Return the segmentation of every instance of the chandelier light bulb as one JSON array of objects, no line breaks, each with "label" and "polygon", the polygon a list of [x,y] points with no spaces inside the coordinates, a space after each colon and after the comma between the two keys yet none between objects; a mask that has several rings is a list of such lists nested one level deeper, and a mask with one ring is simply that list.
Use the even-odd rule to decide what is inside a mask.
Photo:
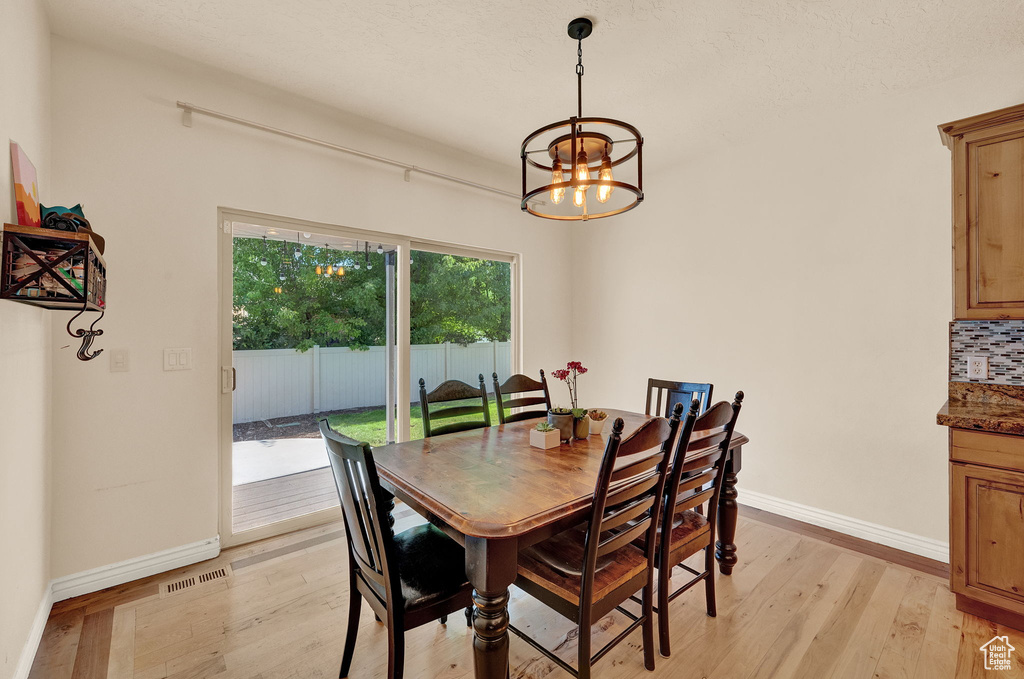
[{"label": "chandelier light bulb", "polygon": [[328,265],[326,275],[329,276],[333,275],[334,271],[334,269],[333,265]]},{"label": "chandelier light bulb", "polygon": [[301,257],[301,251],[299,247],[296,247],[293,253],[294,258],[297,260]]},{"label": "chandelier light bulb", "polygon": [[337,268],[336,272],[339,277],[343,277],[345,274],[345,270],[343,266],[339,265]]},{"label": "chandelier light bulb", "polygon": [[[575,174],[577,180],[582,181],[590,180],[590,174],[587,155],[585,151],[581,149],[577,157]],[[585,205],[588,186],[584,185],[578,185],[575,189],[573,202],[576,207],[581,207]]]},{"label": "chandelier light bulb", "polygon": [[384,253],[384,249],[382,245],[383,244],[378,244],[376,251],[378,254],[382,254]]},{"label": "chandelier light bulb", "polygon": [[[564,181],[562,166],[560,159],[556,157],[553,162],[552,171],[552,184],[565,182]],[[558,205],[563,200],[565,192],[565,187],[561,188],[552,188],[550,194],[551,202]]]},{"label": "chandelier light bulb", "polygon": [[604,203],[610,198],[614,187],[610,184],[613,178],[611,162],[609,157],[606,155],[602,158],[602,162],[598,177],[599,181],[597,192],[597,198],[599,202]]},{"label": "chandelier light bulb", "polygon": [[315,273],[318,275],[322,275],[323,271],[322,266],[318,263],[315,269]]},{"label": "chandelier light bulb", "polygon": [[266,266],[268,263],[266,256],[262,256],[259,262],[261,266]]},{"label": "chandelier light bulb", "polygon": [[286,278],[286,277],[283,271],[279,275],[279,279],[280,281],[284,281]]},{"label": "chandelier light bulb", "polygon": [[367,263],[366,268],[368,270],[372,270],[372,264]]}]

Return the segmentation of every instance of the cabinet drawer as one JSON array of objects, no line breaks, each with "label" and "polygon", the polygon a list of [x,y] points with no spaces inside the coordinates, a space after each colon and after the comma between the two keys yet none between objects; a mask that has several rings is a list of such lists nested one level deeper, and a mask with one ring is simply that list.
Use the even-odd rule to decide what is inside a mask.
[{"label": "cabinet drawer", "polygon": [[1024,437],[992,433],[955,429],[951,429],[950,458],[955,461],[1019,471],[1024,471]]}]

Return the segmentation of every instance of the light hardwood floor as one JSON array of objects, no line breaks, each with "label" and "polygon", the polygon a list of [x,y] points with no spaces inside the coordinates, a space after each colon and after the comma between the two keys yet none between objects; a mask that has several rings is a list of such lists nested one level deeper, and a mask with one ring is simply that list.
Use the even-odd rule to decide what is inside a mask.
[{"label": "light hardwood floor", "polygon": [[[718,618],[705,616],[702,588],[695,588],[672,603],[673,657],[657,659],[657,670],[650,674],[643,669],[639,630],[597,664],[596,678],[735,679],[772,677],[940,679],[946,677],[1024,677],[1024,633],[957,612],[946,581],[936,575],[838,545],[811,531],[793,532],[755,511],[743,511],[738,530],[739,563],[731,576],[718,576]],[[340,524],[332,524],[225,551],[218,559],[54,605],[32,672],[32,679],[133,678],[297,679],[336,677],[344,641],[347,592],[345,543]],[[407,634],[406,677],[454,679],[473,676],[471,634],[458,614],[445,626],[431,623]],[[575,636],[567,622],[519,592],[514,592],[511,614],[517,625],[570,661],[575,658]],[[351,678],[377,678],[386,676],[386,632],[365,605]],[[513,679],[569,676],[514,636],[510,642]],[[996,635],[1007,635],[1016,651],[1009,671],[985,671],[980,646]],[[167,594],[167,584],[224,567],[226,576]],[[617,612],[594,625],[595,647],[615,634],[624,619]],[[398,506],[396,530],[420,521],[407,507]]]}]

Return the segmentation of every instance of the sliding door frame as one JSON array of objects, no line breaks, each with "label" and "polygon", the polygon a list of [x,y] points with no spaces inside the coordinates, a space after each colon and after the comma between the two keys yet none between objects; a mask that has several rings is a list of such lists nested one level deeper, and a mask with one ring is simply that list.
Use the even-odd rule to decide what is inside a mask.
[{"label": "sliding door frame", "polygon": [[519,267],[520,255],[516,253],[415,238],[402,235],[221,207],[217,218],[219,283],[218,287],[219,389],[219,475],[219,529],[222,547],[237,545],[341,519],[340,507],[327,509],[237,533],[232,531],[233,357],[233,223],[237,222],[284,230],[294,230],[396,245],[396,354],[395,369],[397,409],[397,441],[407,441],[410,437],[411,376],[410,371],[410,258],[413,251],[420,250],[509,263],[511,276],[511,371],[520,372],[521,361],[520,322],[521,279]]}]

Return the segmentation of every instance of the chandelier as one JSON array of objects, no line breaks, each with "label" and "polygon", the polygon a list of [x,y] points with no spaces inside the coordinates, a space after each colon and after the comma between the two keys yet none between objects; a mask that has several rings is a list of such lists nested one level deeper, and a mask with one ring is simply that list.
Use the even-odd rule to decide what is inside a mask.
[{"label": "chandelier", "polygon": [[[568,36],[578,43],[578,62],[576,66],[578,98],[577,116],[540,128],[525,138],[521,148],[522,170],[522,210],[543,218],[571,221],[583,221],[620,214],[637,206],[644,198],[642,188],[642,136],[634,126],[614,119],[582,116],[582,41],[592,33],[593,25],[588,18],[576,18],[568,24]],[[622,175],[624,170],[630,170],[636,183],[629,183],[615,178],[614,171]]]}]

